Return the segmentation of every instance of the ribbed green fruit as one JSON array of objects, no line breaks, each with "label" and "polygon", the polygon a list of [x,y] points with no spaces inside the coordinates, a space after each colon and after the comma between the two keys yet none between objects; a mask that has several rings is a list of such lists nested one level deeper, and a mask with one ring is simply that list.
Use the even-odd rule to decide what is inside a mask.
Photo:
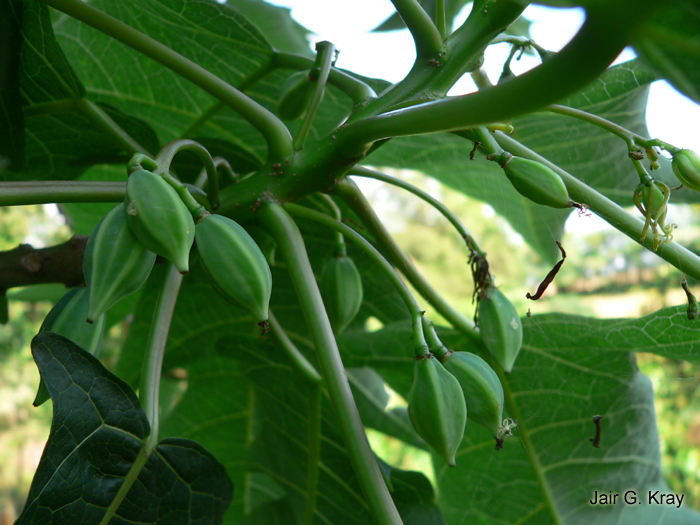
[{"label": "ribbed green fruit", "polygon": [[173,187],[159,176],[145,170],[138,170],[130,175],[127,182],[127,190],[124,202],[124,214],[129,227],[141,244],[149,250],[171,261],[181,274],[189,271],[189,253],[194,241],[195,233],[194,222],[190,213]]},{"label": "ribbed green fruit", "polygon": [[259,324],[267,320],[272,284],[271,271],[260,249],[250,235],[235,221],[220,215],[210,215],[196,226],[197,249],[203,266],[213,288],[226,300],[250,311]]},{"label": "ribbed green fruit", "polygon": [[481,425],[491,432],[495,437],[502,420],[504,401],[504,394],[502,385],[496,373],[482,358],[474,354],[466,352],[454,352],[441,363],[458,380],[463,392],[469,415],[469,419]]},{"label": "ribbed green fruit", "polygon": [[456,466],[455,456],[463,438],[467,417],[467,409],[461,387],[457,379],[442,366],[438,360],[431,355],[431,357],[415,361],[413,383],[408,395],[408,411],[412,424],[419,435],[451,466]]},{"label": "ribbed green fruit", "polygon": [[280,97],[278,103],[278,113],[281,118],[285,120],[295,120],[304,116],[312,100],[316,86],[316,82],[311,81],[308,77],[308,72],[304,71],[300,71],[293,74],[285,81],[280,90]]},{"label": "ribbed green fruit", "polygon": [[692,150],[685,149],[673,156],[672,166],[675,174],[684,186],[696,191],[700,191],[700,156]]},{"label": "ribbed green fruit", "polygon": [[[69,291],[59,300],[46,317],[40,328],[39,332],[52,332],[64,336],[96,357],[99,357],[105,328],[105,315],[103,314],[96,318],[94,323],[90,324],[86,322],[88,307],[87,289],[78,286]],[[33,405],[38,407],[50,397],[42,379]]]},{"label": "ribbed green fruit", "polygon": [[354,318],[361,307],[363,296],[363,289],[360,274],[352,259],[346,256],[340,257],[331,257],[323,267],[319,286],[325,307],[333,329],[336,334],[340,334]]},{"label": "ribbed green fruit", "polygon": [[478,305],[478,317],[483,341],[492,356],[505,372],[510,373],[522,345],[523,335],[523,330],[520,318],[514,306],[498,288],[490,287],[487,296],[480,298]]},{"label": "ribbed green fruit", "polygon": [[571,206],[571,200],[565,185],[560,176],[548,167],[536,161],[513,156],[505,152],[500,158],[499,162],[513,186],[520,194],[538,204],[558,208],[567,208]]},{"label": "ribbed green fruit", "polygon": [[126,223],[122,205],[118,205],[107,214],[94,229],[87,242],[83,263],[83,270],[87,287],[88,308],[87,315],[88,322],[92,322],[123,298],[137,291],[147,279],[155,262],[156,254],[146,248],[138,240]]}]

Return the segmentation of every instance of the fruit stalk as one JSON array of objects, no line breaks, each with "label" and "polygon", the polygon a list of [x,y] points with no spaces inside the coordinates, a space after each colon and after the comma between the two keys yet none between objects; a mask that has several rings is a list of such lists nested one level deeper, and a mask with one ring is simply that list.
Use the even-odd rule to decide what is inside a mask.
[{"label": "fruit stalk", "polygon": [[180,287],[183,277],[172,263],[168,263],[162,286],[157,301],[153,320],[144,357],[139,394],[139,400],[151,426],[151,430],[146,447],[148,452],[154,449],[158,443],[159,421],[159,393],[163,359],[169,331]]},{"label": "fruit stalk", "polygon": [[312,336],[330,399],[353,467],[371,512],[377,525],[401,525],[402,521],[387,488],[367,439],[362,422],[356,407],[329,320],[326,314],[300,231],[288,213],[276,202],[268,202],[262,205],[258,214],[263,227],[272,235],[286,264]]}]

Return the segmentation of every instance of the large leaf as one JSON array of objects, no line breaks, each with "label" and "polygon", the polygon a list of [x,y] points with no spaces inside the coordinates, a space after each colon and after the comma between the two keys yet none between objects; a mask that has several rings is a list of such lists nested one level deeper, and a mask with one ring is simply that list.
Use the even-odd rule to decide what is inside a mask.
[{"label": "large leaf", "polygon": [[[137,115],[154,128],[162,144],[179,138],[195,123],[200,116],[217,104],[211,96],[160,65],[105,35],[67,16],[61,15],[54,25],[58,41],[84,84],[90,97],[109,104],[124,112]],[[272,50],[265,36],[238,11],[224,4],[203,0],[136,0],[127,4],[100,0],[91,5],[134,27],[212,72],[235,87],[264,67],[272,56]],[[234,135],[244,145],[249,143],[247,135],[259,136],[250,125],[244,133],[221,131],[221,139]],[[118,69],[104,66],[106,64],[120,64]],[[137,74],[123,74],[124,70],[137,72]]]},{"label": "large leaf", "polygon": [[[178,438],[164,439],[148,456],[145,462],[138,463],[139,456],[144,454],[150,426],[133,390],[123,381],[105,369],[97,359],[62,336],[45,332],[34,337],[32,348],[35,360],[54,404],[51,432],[32,484],[25,508],[17,521],[17,525],[28,524],[65,523],[98,524],[113,504],[117,509],[111,523],[177,524],[206,523],[219,523],[231,499],[233,487],[223,467],[210,452],[194,441]],[[113,503],[126,479],[135,479],[131,488],[120,503]]]},{"label": "large leaf", "polygon": [[[608,523],[698,523],[698,515],[682,506],[649,504],[649,493],[670,493],[661,475],[661,464],[651,382],[638,371],[631,350],[652,351],[660,355],[698,362],[700,355],[696,343],[700,327],[688,320],[683,307],[668,308],[638,320],[600,320],[560,314],[524,318],[524,344],[513,371],[505,377],[506,405],[505,415],[519,420],[517,429],[502,451],[495,451],[493,437],[481,427],[468,423],[455,468],[448,468],[440,458],[434,457],[441,507],[450,523]],[[349,334],[340,340],[346,366],[372,365],[396,391],[405,396],[411,384],[411,358],[408,352],[393,351],[411,336],[409,323],[396,323],[370,335]],[[454,332],[442,331],[441,336],[449,348],[483,353]],[[619,505],[603,506],[588,505],[595,493],[620,493]],[[601,449],[593,448],[588,440],[596,434],[592,415],[602,415]],[[628,506],[620,501],[626,490],[634,490],[642,503]]]},{"label": "large leaf", "polygon": [[[11,148],[14,157],[13,172],[22,165],[22,172],[15,174],[0,170],[0,179],[74,179],[87,167],[97,162],[126,161],[126,155],[112,139],[87,117],[75,111],[50,109],[51,104],[73,101],[85,96],[85,89],[56,41],[46,5],[38,0],[4,0],[2,6],[10,12],[2,20],[10,26],[3,36],[7,38],[14,27],[20,40],[7,48],[11,51],[22,44],[15,74],[4,74],[2,84],[5,116],[10,118],[11,127],[7,136],[11,140],[3,141],[3,148]],[[125,131],[146,149],[156,151],[158,147],[158,140],[153,131],[142,121],[103,103],[100,108]],[[16,91],[17,99],[6,98]],[[2,56],[11,61],[12,52]],[[8,119],[4,117],[3,126],[7,127]],[[23,116],[24,129],[20,124]],[[22,142],[27,143],[23,151]]]},{"label": "large leaf", "polygon": [[635,51],[663,77],[677,89],[696,102],[700,104],[700,31],[700,6],[693,0],[679,0],[666,6],[647,24],[642,32],[643,38],[634,44]]}]

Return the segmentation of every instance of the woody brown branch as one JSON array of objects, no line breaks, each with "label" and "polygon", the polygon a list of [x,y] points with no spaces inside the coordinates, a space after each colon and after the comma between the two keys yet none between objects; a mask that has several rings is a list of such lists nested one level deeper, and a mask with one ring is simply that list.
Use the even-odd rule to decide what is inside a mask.
[{"label": "woody brown branch", "polygon": [[62,244],[45,248],[37,249],[28,244],[21,244],[12,250],[0,252],[0,290],[4,291],[11,288],[36,284],[61,283],[69,287],[84,285],[83,268],[83,257],[88,236],[74,235],[71,239]]}]

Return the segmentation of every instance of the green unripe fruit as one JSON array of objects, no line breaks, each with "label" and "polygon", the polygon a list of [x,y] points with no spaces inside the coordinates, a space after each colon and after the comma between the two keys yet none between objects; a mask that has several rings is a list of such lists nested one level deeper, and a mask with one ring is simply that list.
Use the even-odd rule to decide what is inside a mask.
[{"label": "green unripe fruit", "polygon": [[[96,318],[94,323],[90,324],[85,321],[87,316],[88,304],[87,289],[79,287],[71,290],[64,295],[51,310],[40,327],[40,332],[52,332],[66,337],[76,344],[96,357],[99,357],[105,328],[105,315],[103,314]],[[50,397],[42,379],[33,405],[38,407]]]},{"label": "green unripe fruit", "polygon": [[146,281],[155,262],[156,254],[150,251],[139,242],[128,226],[123,211],[123,206],[119,205],[110,211],[94,229],[87,242],[83,263],[83,270],[87,287],[87,299],[88,303],[87,316],[88,323],[94,321],[120,300],[138,290]]},{"label": "green unripe fruit", "polygon": [[249,310],[258,323],[262,324],[267,321],[272,282],[270,269],[259,247],[248,233],[235,221],[220,215],[210,215],[196,226],[197,249],[203,266],[213,288],[227,301]]},{"label": "green unripe fruit", "polygon": [[325,307],[333,329],[336,334],[340,334],[354,318],[358,312],[362,303],[363,295],[362,281],[358,270],[350,257],[343,256],[341,257],[331,257],[324,266],[319,286]]},{"label": "green unripe fruit", "polygon": [[571,208],[571,200],[565,185],[560,176],[548,167],[536,161],[513,156],[506,152],[497,159],[506,175],[516,190],[523,196],[538,204],[556,208]]},{"label": "green unripe fruit", "polygon": [[692,150],[683,149],[673,157],[672,166],[674,172],[684,186],[696,191],[700,191],[700,156]]},{"label": "green unripe fruit", "polygon": [[316,86],[316,82],[310,80],[306,71],[300,71],[291,75],[282,86],[278,103],[278,113],[281,118],[285,120],[295,120],[303,117],[311,104]]},{"label": "green unripe fruit", "polygon": [[493,369],[480,357],[474,354],[466,352],[453,352],[442,362],[443,366],[457,379],[462,389],[469,414],[469,419],[481,425],[491,432],[495,437],[502,420],[504,401],[504,394],[502,385]]},{"label": "green unripe fruit", "polygon": [[493,358],[507,374],[511,371],[522,345],[523,331],[521,321],[514,306],[498,288],[492,287],[488,289],[488,294],[479,299],[478,308],[479,325],[483,341]]},{"label": "green unripe fruit", "polygon": [[408,411],[412,424],[419,435],[451,466],[456,466],[455,456],[463,438],[467,417],[467,409],[461,387],[457,379],[442,366],[439,361],[431,356],[415,361],[413,382],[408,397]]},{"label": "green unripe fruit", "polygon": [[181,274],[189,271],[189,253],[194,241],[195,233],[194,222],[190,213],[173,187],[168,184],[162,177],[145,170],[139,170],[129,175],[124,203],[124,212],[128,226],[142,245],[151,251],[171,261]]}]

